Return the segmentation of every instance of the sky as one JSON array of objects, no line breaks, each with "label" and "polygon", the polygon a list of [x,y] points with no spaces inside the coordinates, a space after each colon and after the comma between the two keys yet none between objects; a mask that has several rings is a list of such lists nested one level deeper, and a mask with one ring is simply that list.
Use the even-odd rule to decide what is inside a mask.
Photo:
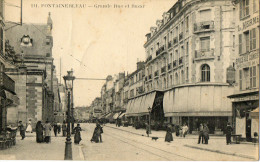
[{"label": "sky", "polygon": [[[67,74],[68,70],[73,69],[75,78],[95,78],[104,79],[109,75],[114,75],[124,71],[130,73],[136,70],[136,60],[145,61],[145,50],[143,46],[146,40],[145,35],[150,32],[150,26],[156,26],[156,20],[162,19],[162,14],[170,9],[177,0],[85,0],[23,0],[23,11],[22,13],[23,23],[47,23],[48,12],[51,12],[51,16],[53,23],[53,29],[52,33],[54,42],[53,49],[53,56],[58,78]],[[74,83],[74,106],[86,106],[91,104],[95,97],[100,97],[101,86],[106,82],[102,80],[78,80],[76,79]],[[19,22],[20,18],[20,8],[10,6],[10,4],[20,6],[20,0],[5,0],[5,16],[6,21]],[[64,8],[51,5],[53,4],[79,4],[84,5],[84,8]],[[139,8],[132,8],[132,5],[145,7]],[[123,5],[122,8],[113,8],[119,5]],[[37,4],[37,9],[34,5]],[[63,78],[60,82],[63,83]],[[109,8],[103,8],[109,6]]]}]

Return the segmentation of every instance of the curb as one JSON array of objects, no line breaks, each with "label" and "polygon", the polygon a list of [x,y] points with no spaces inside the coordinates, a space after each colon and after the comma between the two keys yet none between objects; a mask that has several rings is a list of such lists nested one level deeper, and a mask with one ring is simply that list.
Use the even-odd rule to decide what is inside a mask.
[{"label": "curb", "polygon": [[246,155],[234,153],[226,152],[218,150],[203,148],[199,147],[185,144],[184,146],[183,144],[183,146],[195,149],[198,149],[211,152],[214,152],[227,155],[236,156],[244,158],[253,159],[251,160],[256,160],[254,157]]}]

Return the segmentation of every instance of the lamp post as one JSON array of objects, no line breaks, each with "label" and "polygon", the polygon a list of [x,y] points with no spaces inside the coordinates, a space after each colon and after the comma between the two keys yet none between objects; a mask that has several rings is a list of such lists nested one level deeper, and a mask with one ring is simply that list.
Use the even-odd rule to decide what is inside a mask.
[{"label": "lamp post", "polygon": [[152,108],[150,107],[148,108],[149,116],[149,134],[151,134],[151,112]]},{"label": "lamp post", "polygon": [[67,136],[65,144],[65,155],[64,159],[67,160],[72,160],[72,151],[71,140],[70,136],[71,136],[70,130],[70,126],[71,114],[70,113],[71,109],[70,111],[71,105],[70,106],[71,102],[70,104],[71,96],[71,91],[73,87],[73,81],[75,78],[73,75],[73,71],[67,71],[68,74],[67,75],[63,77],[65,82],[65,86],[68,93],[68,106],[67,123]]}]

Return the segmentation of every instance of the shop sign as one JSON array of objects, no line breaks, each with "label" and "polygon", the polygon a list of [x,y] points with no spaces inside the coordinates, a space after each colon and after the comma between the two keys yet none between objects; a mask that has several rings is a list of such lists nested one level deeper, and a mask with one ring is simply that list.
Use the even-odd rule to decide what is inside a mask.
[{"label": "shop sign", "polygon": [[242,26],[238,26],[238,31],[244,30],[251,26],[255,24],[258,24],[259,22],[259,16],[255,16],[257,17],[254,17],[250,19],[243,22],[243,26],[241,27]]},{"label": "shop sign", "polygon": [[233,98],[233,101],[231,102],[237,102],[248,101],[255,100],[259,100],[259,96],[257,95],[253,95],[249,96],[245,96],[241,97]]},{"label": "shop sign", "polygon": [[241,69],[247,67],[255,66],[259,64],[259,49],[252,52],[248,53],[247,53],[243,55],[236,59],[236,64],[238,69]]}]

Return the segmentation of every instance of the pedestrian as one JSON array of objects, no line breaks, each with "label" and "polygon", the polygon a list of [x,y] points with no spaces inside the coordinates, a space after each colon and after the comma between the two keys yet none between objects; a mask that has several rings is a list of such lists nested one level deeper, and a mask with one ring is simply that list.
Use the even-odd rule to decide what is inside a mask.
[{"label": "pedestrian", "polygon": [[178,125],[176,125],[176,136],[178,137],[180,134],[180,126]]},{"label": "pedestrian", "polygon": [[56,121],[53,125],[53,131],[54,129],[55,138],[57,136],[58,128]]},{"label": "pedestrian", "polygon": [[231,134],[233,130],[233,129],[228,121],[226,131],[226,142],[227,146],[229,144],[231,144]]},{"label": "pedestrian", "polygon": [[148,123],[145,123],[146,127],[146,132],[148,138],[149,136],[149,134],[150,128]]},{"label": "pedestrian", "polygon": [[25,128],[23,124],[22,125],[22,121],[19,121],[19,126],[18,127],[20,131],[20,134],[22,138],[21,140],[24,140],[25,136]]},{"label": "pedestrian", "polygon": [[58,129],[58,134],[62,133],[61,132],[61,123],[57,123]]},{"label": "pedestrian", "polygon": [[31,119],[30,118],[27,124],[26,132],[28,133],[32,133]]},{"label": "pedestrian", "polygon": [[66,135],[67,130],[66,123],[67,122],[63,121],[62,128],[62,136],[65,137]]},{"label": "pedestrian", "polygon": [[204,143],[203,130],[203,124],[201,123],[199,127],[199,136],[198,143],[199,145],[201,140],[202,144]]},{"label": "pedestrian", "polygon": [[101,143],[102,141],[101,133],[103,133],[103,130],[99,123],[96,123],[96,126],[94,130],[93,135],[91,139],[91,142],[96,142],[97,144],[100,140]]},{"label": "pedestrian", "polygon": [[165,142],[169,142],[173,141],[172,131],[172,127],[169,123],[166,130]]},{"label": "pedestrian", "polygon": [[76,124],[78,125],[74,128],[75,133],[74,138],[74,142],[75,144],[79,144],[82,139],[81,138],[81,132],[80,134],[81,129],[80,124]]},{"label": "pedestrian", "polygon": [[182,127],[183,135],[184,139],[185,137],[188,133],[188,129],[189,129],[187,125],[188,124],[184,124],[183,129]]},{"label": "pedestrian", "polygon": [[205,123],[203,128],[203,132],[204,142],[206,144],[208,144],[209,136],[209,130],[206,123]]},{"label": "pedestrian", "polygon": [[38,121],[36,125],[36,142],[39,143],[40,143],[44,141],[43,132],[44,129],[42,124],[41,121]]},{"label": "pedestrian", "polygon": [[45,126],[44,126],[45,140],[46,144],[47,143],[51,142],[51,131],[52,127],[48,120],[47,120]]}]

